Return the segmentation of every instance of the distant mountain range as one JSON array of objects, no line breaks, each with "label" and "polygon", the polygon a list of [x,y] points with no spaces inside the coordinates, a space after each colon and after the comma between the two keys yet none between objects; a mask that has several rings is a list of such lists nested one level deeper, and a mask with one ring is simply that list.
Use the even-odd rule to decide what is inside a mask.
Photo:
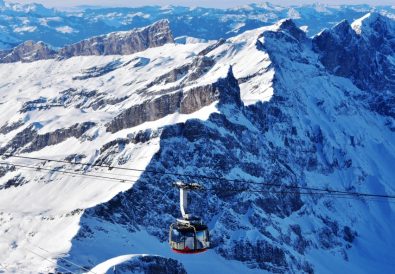
[{"label": "distant mountain range", "polygon": [[270,25],[283,18],[290,18],[311,36],[341,20],[346,19],[351,22],[369,12],[374,11],[390,18],[395,18],[395,8],[390,6],[382,6],[374,7],[366,5],[353,5],[331,6],[318,4],[284,7],[267,3],[257,4],[252,4],[235,8],[226,9],[204,8],[200,7],[194,8],[175,6],[149,6],[134,8],[87,8],[79,11],[69,12],[47,8],[40,4],[25,4],[9,3],[0,1],[0,49],[10,49],[28,40],[41,41],[57,48],[94,36],[105,34],[116,31],[124,31],[145,26],[162,19],[168,19],[175,38],[188,36],[207,40],[223,38],[228,38],[248,30]]},{"label": "distant mountain range", "polygon": [[104,55],[127,55],[153,47],[161,46],[167,43],[173,43],[174,39],[170,31],[168,20],[160,20],[149,26],[143,28],[139,28],[128,31],[110,33],[105,35],[95,36],[61,48],[58,50],[51,49],[50,46],[40,41],[36,42],[28,40],[13,48],[0,51],[0,63],[25,62],[31,62],[39,60],[53,59],[55,58],[62,59],[77,56]]}]

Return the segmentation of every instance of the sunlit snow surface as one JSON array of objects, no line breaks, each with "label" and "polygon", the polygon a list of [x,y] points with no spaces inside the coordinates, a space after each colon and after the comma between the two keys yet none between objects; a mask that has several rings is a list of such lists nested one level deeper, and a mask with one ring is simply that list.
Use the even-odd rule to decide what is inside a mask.
[{"label": "sunlit snow surface", "polygon": [[[210,272],[217,273],[246,273],[250,274],[259,273],[270,273],[265,271],[246,268],[241,262],[225,260],[225,259],[219,256],[213,250],[209,250],[203,253],[195,255],[189,255],[177,254],[170,250],[167,243],[158,243],[158,239],[143,231],[130,235],[131,234],[121,228],[116,230],[112,230],[112,234],[116,237],[107,240],[116,244],[117,248],[116,253],[121,254],[129,254],[128,255],[119,256],[102,262],[92,269],[95,273],[106,273],[105,270],[109,270],[112,267],[137,255],[127,253],[131,251],[136,252],[145,252],[151,255],[159,255],[167,258],[171,258],[182,262],[188,273],[201,273],[209,269]],[[98,249],[99,253],[104,253],[103,258],[106,254],[111,254],[111,247],[108,247],[108,250],[104,250]],[[86,246],[87,250],[91,250],[96,248],[101,248],[100,243],[97,247],[93,246]],[[107,237],[107,235],[102,234],[104,241]]]},{"label": "sunlit snow surface", "polygon": [[[0,118],[0,124],[11,124],[20,120],[29,122],[23,126],[7,134],[0,134],[0,144],[4,145],[33,122],[37,125],[38,133],[43,134],[86,121],[92,121],[99,125],[86,132],[85,137],[95,136],[94,140],[82,142],[74,138],[70,138],[63,142],[29,154],[32,157],[42,157],[54,159],[63,159],[72,153],[90,155],[84,161],[93,162],[98,155],[98,150],[104,144],[133,132],[148,128],[153,129],[195,118],[206,120],[211,113],[217,112],[215,103],[189,115],[175,113],[153,122],[147,122],[133,128],[125,129],[113,134],[105,131],[104,125],[122,110],[148,99],[156,98],[156,91],[178,85],[177,81],[161,87],[155,86],[143,93],[137,92],[148,83],[164,73],[183,64],[191,62],[197,53],[214,42],[179,45],[181,44],[170,44],[151,49],[128,56],[104,56],[76,57],[65,60],[48,60],[26,63],[0,64],[0,109],[3,114]],[[49,271],[53,269],[56,257],[63,256],[70,248],[70,240],[78,230],[78,223],[82,210],[111,199],[114,195],[131,187],[133,182],[121,183],[107,180],[74,176],[63,176],[57,173],[39,172],[27,169],[18,169],[7,174],[1,179],[3,183],[18,174],[30,179],[30,183],[17,188],[4,189],[0,191],[0,209],[2,216],[1,227],[5,237],[0,237],[0,261],[13,271],[24,269],[28,271]],[[235,76],[245,77],[254,71],[254,67],[267,67],[270,63],[267,54],[255,49],[255,36],[260,34],[263,30],[256,30],[250,34],[236,38],[210,53],[217,61],[211,72],[200,78],[197,83],[192,83],[191,87],[212,83],[225,76],[230,65],[234,66]],[[95,90],[109,98],[120,98],[128,95],[127,100],[113,106],[108,105],[100,109],[54,106],[50,108],[22,113],[18,112],[27,101],[45,98],[49,101],[58,96],[60,91],[71,89],[91,91]],[[259,79],[252,78],[243,84],[242,95],[248,104],[261,100],[269,100],[272,93],[270,80],[274,73],[270,72]],[[154,138],[147,144],[129,144],[122,157],[133,159],[131,166],[143,170],[158,148],[159,138]],[[83,75],[88,69],[102,67],[112,62],[118,62],[122,65],[100,77],[94,77],[83,80],[71,80],[76,76]],[[122,173],[118,178],[132,180],[138,180],[139,172]],[[255,85],[262,81],[262,90],[249,92],[251,85]],[[96,171],[113,176],[114,172],[103,169],[96,169],[92,174]],[[26,160],[13,158],[12,162],[27,164]],[[62,165],[48,162],[44,167],[49,168]],[[44,260],[31,252],[36,252],[51,260]],[[155,250],[162,249],[165,245],[161,244]],[[249,58],[244,58],[248,51]]]},{"label": "sunlit snow surface", "polygon": [[[147,84],[167,71],[192,61],[196,54],[215,42],[184,44],[170,44],[128,56],[76,57],[69,59],[7,64],[0,64],[0,125],[20,121],[29,121],[25,125],[7,134],[0,134],[0,146],[4,145],[33,121],[42,134],[86,121],[92,121],[98,124],[85,134],[83,140],[72,138],[28,155],[34,157],[61,159],[74,153],[87,155],[86,162],[95,162],[102,145],[143,129],[155,129],[192,119],[208,120],[211,113],[219,112],[216,102],[188,115],[174,113],[156,121],[149,122],[111,134],[105,130],[105,124],[126,108],[159,96],[161,90],[175,87],[181,80],[141,90]],[[8,273],[33,273],[54,271],[58,257],[80,264],[93,263],[95,272],[101,273],[136,254],[154,254],[179,260],[189,273],[229,273],[265,273],[261,270],[251,269],[241,262],[226,260],[213,250],[196,256],[184,256],[170,252],[166,242],[162,243],[142,228],[133,234],[120,225],[114,225],[94,219],[89,221],[92,227],[105,227],[109,232],[95,231],[95,240],[77,246],[77,251],[73,250],[72,241],[80,227],[80,219],[85,209],[108,201],[118,194],[131,188],[134,182],[121,183],[108,180],[63,175],[44,171],[18,169],[0,178],[1,185],[19,173],[30,182],[16,188],[0,189],[0,266]],[[277,72],[279,93],[288,97],[297,116],[291,121],[299,130],[304,124],[320,125],[323,131],[331,135],[331,142],[322,147],[318,157],[337,156],[341,148],[350,146],[348,133],[352,132],[357,140],[365,143],[348,151],[354,165],[362,169],[334,172],[327,175],[306,171],[304,181],[316,187],[348,188],[351,181],[359,191],[395,193],[393,166],[395,155],[394,134],[387,129],[378,115],[367,111],[352,101],[344,101],[343,92],[361,93],[349,80],[327,74],[317,62],[317,55],[308,50],[300,51],[305,63],[287,60],[296,51],[285,42],[270,47],[276,49],[278,72],[267,52],[256,45],[268,43],[261,34],[266,31],[278,31],[279,24],[246,32],[229,40],[209,53],[216,62],[209,72],[194,82],[188,84],[185,89],[212,83],[225,76],[230,65],[240,84],[241,98],[246,106],[269,100],[275,93],[273,79]],[[355,224],[359,235],[348,252],[348,263],[340,250],[324,251],[312,248],[304,256],[314,263],[316,273],[372,273],[387,272],[394,268],[394,254],[388,251],[395,245],[394,228],[394,205],[387,202],[369,203],[362,201],[328,201],[308,204],[305,211],[333,215],[340,224]],[[96,109],[90,108],[78,109],[74,105],[24,112],[18,112],[25,102],[44,97],[50,100],[69,88],[89,91],[96,90],[108,99],[128,97],[122,102]],[[128,144],[119,157],[131,160],[125,165],[144,170],[160,147],[160,136],[146,143]],[[310,231],[305,236],[313,242],[317,236],[313,233],[318,221],[295,213],[287,218],[273,217],[273,225],[266,229],[276,237],[276,227],[286,227],[293,222],[299,224],[304,231]],[[102,67],[112,62],[120,64],[113,70],[101,76],[78,80],[71,79],[86,74],[87,69]],[[92,175],[96,171],[123,179],[138,180],[141,172],[121,172],[102,168],[87,172]],[[228,119],[241,123],[254,132],[259,131],[242,113]],[[274,130],[264,133],[267,140],[273,142],[284,142],[273,124]],[[260,234],[252,228],[247,235],[238,235],[237,230],[231,237],[260,238]],[[233,176],[250,176],[235,168]],[[44,167],[49,168],[63,165],[47,162]],[[357,175],[366,180],[363,185],[358,185]],[[316,104],[325,98],[325,104],[318,109]],[[11,159],[15,163],[26,163],[26,160]],[[303,197],[308,203],[311,198]]]}]

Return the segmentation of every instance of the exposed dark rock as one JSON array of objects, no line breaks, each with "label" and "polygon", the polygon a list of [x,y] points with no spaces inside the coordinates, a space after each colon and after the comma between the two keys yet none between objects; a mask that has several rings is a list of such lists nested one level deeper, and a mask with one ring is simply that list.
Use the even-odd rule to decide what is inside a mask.
[{"label": "exposed dark rock", "polygon": [[11,165],[7,166],[3,165],[0,165],[0,178],[2,177],[9,172],[14,171],[15,171],[16,167],[15,169],[15,166]]},{"label": "exposed dark rock", "polygon": [[11,153],[15,152],[18,148],[20,148],[24,146],[33,140],[37,135],[37,131],[34,126],[35,125],[30,125],[30,126],[26,128],[20,132],[16,134],[14,138],[7,144],[1,148],[0,149],[0,154],[3,154],[7,152]]},{"label": "exposed dark rock", "polygon": [[206,55],[210,52],[217,48],[226,42],[226,40],[222,38],[220,38],[217,42],[212,45],[209,46],[197,54],[200,55]]},{"label": "exposed dark rock", "polygon": [[147,65],[150,61],[150,59],[145,57],[138,57],[137,60],[138,61],[134,63],[133,67],[141,67]]},{"label": "exposed dark rock", "polygon": [[7,134],[12,131],[20,127],[24,124],[23,120],[18,120],[18,121],[11,124],[10,125],[7,123],[0,128],[0,134],[5,134],[3,135]]},{"label": "exposed dark rock", "polygon": [[302,232],[301,227],[298,225],[291,225],[290,228],[293,233],[296,237],[297,238],[293,241],[293,245],[295,248],[300,254],[304,254],[305,251],[309,244],[305,239]]},{"label": "exposed dark rock", "polygon": [[124,146],[130,142],[130,140],[128,139],[122,138],[118,138],[105,144],[101,147],[100,152],[101,154],[107,150],[108,149],[115,146]]},{"label": "exposed dark rock", "polygon": [[248,241],[238,241],[231,245],[234,247],[230,249],[226,249],[222,247],[217,248],[219,253],[226,258],[231,259],[237,260],[245,263],[249,266],[253,268],[259,268],[264,269],[270,271],[274,273],[283,273],[287,271],[287,263],[285,253],[281,248],[273,245],[266,241],[259,240],[255,244]]},{"label": "exposed dark rock", "polygon": [[82,109],[91,108],[95,110],[99,109],[108,105],[114,105],[123,101],[129,97],[125,96],[120,98],[109,97],[112,96],[105,93],[100,93],[96,90],[77,89],[73,88],[68,89],[60,92],[58,96],[51,99],[44,98],[40,98],[36,100],[26,102],[21,110],[21,112],[36,110],[49,109],[55,107],[72,107]]},{"label": "exposed dark rock", "polygon": [[131,273],[142,274],[140,273],[149,274],[185,274],[187,273],[182,264],[176,260],[158,256],[147,255],[143,256],[134,257],[131,259],[118,265],[114,266],[113,270],[108,271],[107,273],[122,274]]},{"label": "exposed dark rock", "polygon": [[96,66],[86,69],[81,76],[76,76],[71,79],[75,80],[83,80],[91,78],[99,77],[115,70],[123,65],[123,62],[120,61],[120,59],[118,59],[111,62],[100,67],[96,67]]},{"label": "exposed dark rock", "polygon": [[286,19],[281,22],[279,26],[279,30],[281,30],[289,33],[289,34],[300,42],[302,42],[305,40],[307,40],[306,33],[296,26],[296,25],[293,20],[289,19]]},{"label": "exposed dark rock", "polygon": [[65,159],[65,161],[71,162],[74,163],[80,163],[82,159],[86,158],[86,155],[82,154],[70,154],[72,155],[68,155]]},{"label": "exposed dark rock", "polygon": [[[128,134],[126,138],[118,138],[107,143],[103,145],[100,149],[100,156],[96,160],[94,164],[100,164],[111,165],[114,157],[116,155],[125,149],[126,145],[130,143],[136,144],[139,143],[143,143],[147,142],[153,138],[155,138],[159,136],[162,130],[161,128],[154,131],[150,129],[145,130],[141,130],[137,132]],[[118,165],[123,165],[130,159],[119,157],[118,160]]]},{"label": "exposed dark rock", "polygon": [[124,111],[107,124],[107,131],[112,132],[116,132],[122,129],[133,127],[148,121],[153,121],[163,117],[169,114],[176,112],[180,104],[182,96],[182,92],[175,92],[177,93],[167,94],[149,101],[146,101],[139,105],[132,106],[132,107]]},{"label": "exposed dark rock", "polygon": [[237,104],[241,104],[239,89],[237,81],[234,77],[232,71],[230,70],[226,78],[218,80],[216,83],[204,86],[196,87],[183,92],[179,91],[170,94],[166,94],[162,96],[138,105],[133,106],[120,114],[111,121],[107,126],[107,131],[112,132],[116,132],[123,129],[133,127],[148,121],[153,121],[164,117],[177,111],[187,114],[194,112],[220,99],[222,103],[236,102]]},{"label": "exposed dark rock", "polygon": [[85,108],[90,107],[90,104],[94,102],[96,100],[98,100],[98,94],[97,90],[84,90],[86,89],[79,90],[72,88],[68,89],[60,92],[60,96],[51,99],[51,105],[60,105],[64,107],[74,106],[76,108]]},{"label": "exposed dark rock", "polygon": [[87,104],[86,103],[86,107],[92,107],[93,110],[101,109],[102,108],[109,105],[115,105],[128,99],[128,97],[126,96],[118,98],[108,98],[103,95],[104,96],[100,96],[92,101],[91,103]]},{"label": "exposed dark rock", "polygon": [[48,45],[47,45],[42,42],[35,42],[29,40],[19,45],[13,49],[5,52],[0,53],[0,63],[8,63],[21,61],[24,62],[31,62],[39,60],[51,59],[55,58],[56,53],[54,50],[50,49]]},{"label": "exposed dark rock", "polygon": [[183,65],[183,66],[173,69],[170,71],[158,77],[151,82],[147,84],[143,92],[145,92],[145,89],[149,88],[156,85],[162,85],[175,82],[179,80],[187,75],[189,69],[189,65]]},{"label": "exposed dark rock", "polygon": [[[89,226],[85,224],[81,224],[80,227],[78,235],[76,237],[80,239],[85,239],[93,237],[94,233],[94,232]],[[87,269],[89,268],[87,265]]]},{"label": "exposed dark rock", "polygon": [[100,55],[125,55],[130,54],[144,50],[148,48],[161,46],[167,43],[173,43],[174,41],[170,29],[168,20],[162,20],[143,28],[122,32],[116,32],[105,35],[93,37],[71,45],[66,46],[59,51],[59,56],[62,58],[67,58],[75,56]]},{"label": "exposed dark rock", "polygon": [[29,146],[21,152],[29,152],[36,151],[48,146],[58,144],[71,137],[79,138],[88,130],[96,124],[92,122],[85,122],[81,124],[76,124],[68,128],[64,129],[58,129],[52,132],[47,133],[42,135],[38,135],[34,138]]},{"label": "exposed dark rock", "polygon": [[153,138],[154,138],[158,137],[161,133],[162,132],[162,128],[160,128],[156,130],[147,129],[145,130],[141,130],[136,133],[128,134],[128,136],[127,136],[130,141],[135,144],[139,143],[143,143],[147,142]]},{"label": "exposed dark rock", "polygon": [[13,187],[18,187],[23,185],[29,182],[26,179],[20,175],[17,175],[17,176],[13,178],[8,180],[8,181],[1,185],[0,186],[0,190],[5,189],[7,189]]},{"label": "exposed dark rock", "polygon": [[[313,39],[313,49],[320,54],[320,60],[325,67],[331,72],[336,75],[349,78],[361,89],[367,91],[366,95],[370,109],[382,115],[389,116],[395,118],[395,93],[391,91],[395,90],[395,69],[391,60],[387,56],[395,55],[395,23],[390,19],[378,14],[373,13],[363,20],[359,30],[354,30],[347,21],[343,21],[332,28],[325,30]],[[361,100],[362,98],[354,98]]]},{"label": "exposed dark rock", "polygon": [[196,80],[206,73],[214,66],[215,62],[212,58],[205,56],[199,56],[194,59],[192,63],[189,67],[190,72],[186,80],[187,82]]},{"label": "exposed dark rock", "polygon": [[[247,109],[241,103],[238,84],[230,69],[228,76],[199,93],[193,94],[183,103],[187,106],[195,106],[193,95],[200,99],[215,94],[221,113],[213,113],[207,122],[193,119],[181,124],[165,127],[161,135],[161,147],[147,168],[154,171],[174,172],[187,169],[191,164],[199,170],[205,169],[205,176],[224,176],[233,170],[235,161],[240,169],[247,173],[279,185],[291,183],[292,174],[285,164],[279,164],[280,159],[288,157],[286,153],[267,146],[267,141],[258,133],[252,134],[245,125],[230,120],[222,112],[231,111],[236,117],[242,111],[258,128],[268,120],[273,124],[290,122],[288,117],[276,107],[277,111],[272,111],[273,108],[263,106]],[[202,193],[192,193],[194,203],[190,207],[191,211],[207,220],[213,216],[217,216],[220,226],[213,231],[212,246],[219,253],[230,259],[243,259],[249,266],[280,272],[289,270],[288,262],[295,260],[277,245],[279,240],[263,229],[269,221],[262,222],[262,216],[254,210],[266,212],[283,218],[299,210],[303,204],[297,191],[280,196],[270,193],[270,188],[262,186],[263,195],[235,194],[234,189],[243,185],[208,180],[203,183],[208,187],[216,187],[221,190],[210,195],[209,199]],[[172,176],[147,172],[142,175],[136,185],[126,192],[118,195],[108,202],[87,211],[82,219],[98,217],[102,220],[120,225],[130,231],[134,231],[136,227],[143,226],[152,234],[162,241],[166,241],[168,224],[178,216],[178,197],[176,191],[168,186],[177,179]],[[240,242],[231,242],[228,238],[232,230],[248,231],[251,225],[260,229],[261,233],[267,237],[272,237],[273,244],[261,239],[245,243],[244,254],[238,254]],[[101,161],[110,165],[114,162],[116,156],[129,140],[119,139],[110,143],[104,148]],[[302,254],[308,245],[300,235],[296,241],[288,243]],[[253,209],[255,217],[250,219],[250,223],[241,222],[234,212],[244,214]],[[273,150],[270,154],[279,155],[279,161],[272,161],[266,154],[266,149]],[[309,263],[302,260],[297,262],[300,267],[298,270],[309,269]],[[250,157],[265,159],[256,164],[249,162]],[[295,131],[285,129],[284,134],[292,137]],[[286,102],[276,98],[278,105]],[[226,187],[233,192],[221,191]],[[149,133],[142,134],[144,140]],[[302,155],[299,150],[294,153]],[[77,236],[84,244],[84,240]],[[74,247],[78,248],[79,242]]]},{"label": "exposed dark rock", "polygon": [[[395,118],[395,93],[387,93],[385,94],[379,94],[376,96],[374,96],[370,99],[369,104],[370,108],[376,112],[384,116],[388,116],[394,118]],[[389,127],[391,128],[390,124]]]},{"label": "exposed dark rock", "polygon": [[70,88],[60,92],[58,96],[50,99],[43,97],[33,100],[25,102],[22,107],[20,111],[22,113],[38,110],[45,110],[50,109],[56,107],[60,107],[64,108],[72,106],[73,107],[83,109],[92,107],[93,110],[96,110],[105,106],[106,105],[113,105],[123,101],[129,97],[112,98],[108,95],[104,93],[100,93],[96,90],[90,90]]},{"label": "exposed dark rock", "polygon": [[28,101],[25,102],[20,110],[20,113],[23,113],[36,110],[44,110],[49,109],[52,107],[51,103],[49,103],[47,98],[43,97],[41,97],[39,98],[34,100]]},{"label": "exposed dark rock", "polygon": [[213,85],[208,85],[206,86],[193,88],[187,91],[184,95],[180,103],[179,108],[179,112],[186,114],[192,113],[198,110],[203,107],[208,105],[215,101],[219,99],[219,90]]},{"label": "exposed dark rock", "polygon": [[343,229],[343,239],[348,242],[351,243],[353,242],[357,235],[356,231],[353,231],[349,226],[345,226]]},{"label": "exposed dark rock", "polygon": [[186,85],[190,84],[190,82],[196,80],[205,74],[214,66],[215,62],[212,58],[204,56],[197,56],[190,64],[186,64],[176,68],[158,77],[148,84],[147,84],[145,88],[149,88],[156,85],[163,85],[168,83],[172,83],[184,78],[181,82],[180,87]]},{"label": "exposed dark rock", "polygon": [[59,143],[71,137],[78,138],[95,125],[95,123],[89,122],[85,122],[81,124],[76,124],[68,128],[64,129],[58,129],[52,132],[46,133],[42,135],[38,134],[36,129],[37,125],[32,125],[15,135],[15,137],[6,145],[0,148],[0,154],[4,154],[6,152],[12,153],[20,149],[23,152],[30,152],[39,150],[47,146],[54,145]]},{"label": "exposed dark rock", "polygon": [[[326,68],[338,75],[346,77],[352,76],[354,70],[359,69],[356,67],[359,57],[352,52],[357,49],[357,43],[359,39],[355,32],[347,21],[342,21],[330,30],[327,29],[313,39],[313,46],[315,50],[321,53],[320,59]],[[365,73],[369,73],[370,69]]]}]

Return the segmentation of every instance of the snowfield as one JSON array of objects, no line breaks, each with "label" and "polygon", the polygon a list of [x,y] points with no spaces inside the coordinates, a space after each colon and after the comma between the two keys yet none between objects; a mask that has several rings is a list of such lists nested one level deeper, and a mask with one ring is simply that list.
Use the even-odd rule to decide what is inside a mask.
[{"label": "snowfield", "polygon": [[[345,199],[292,192],[285,195],[277,194],[292,185],[373,193],[395,194],[394,174],[395,152],[394,116],[391,116],[392,77],[381,71],[386,85],[380,90],[364,90],[355,77],[343,77],[332,72],[321,60],[323,53],[316,52],[312,40],[290,20],[282,20],[273,25],[250,30],[223,41],[186,40],[185,44],[169,44],[124,56],[91,56],[0,64],[0,152],[39,158],[73,161],[77,165],[2,156],[0,169],[0,273],[25,273],[76,272],[110,273],[121,265],[147,256],[173,259],[181,263],[188,273],[299,273],[390,273],[395,267],[395,256],[392,250],[395,245],[395,204],[389,200],[372,201],[368,198]],[[228,197],[217,194],[196,194],[193,209],[205,218],[211,231],[213,248],[198,256],[184,256],[171,252],[166,242],[167,228],[178,214],[176,191],[169,186],[179,177],[151,174],[149,170],[217,176],[250,181],[279,183],[284,189],[255,185],[255,193],[244,192]],[[379,35],[371,24],[384,19],[379,15],[362,17],[351,25],[358,34]],[[369,100],[376,95],[388,94],[388,99],[376,108]],[[137,169],[125,170],[79,165],[79,162]],[[218,182],[203,180],[205,187],[215,187]],[[395,58],[393,47],[388,53],[388,61]],[[389,62],[390,74],[395,71],[394,63]],[[385,35],[395,35],[395,30],[390,29]],[[389,108],[388,115],[381,112],[383,107]],[[70,28],[58,30],[69,34]],[[372,57],[383,53],[372,51]],[[221,185],[232,188],[240,186]]]}]

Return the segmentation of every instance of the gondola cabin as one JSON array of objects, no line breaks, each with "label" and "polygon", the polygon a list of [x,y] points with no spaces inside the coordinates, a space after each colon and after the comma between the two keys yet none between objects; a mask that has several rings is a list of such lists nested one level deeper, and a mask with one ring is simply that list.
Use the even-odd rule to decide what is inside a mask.
[{"label": "gondola cabin", "polygon": [[176,185],[180,190],[180,206],[183,219],[177,219],[176,222],[171,224],[169,234],[169,242],[170,246],[174,252],[185,254],[193,254],[200,253],[205,251],[209,248],[210,244],[209,239],[209,232],[208,227],[204,224],[200,218],[186,213],[185,211],[187,207],[187,191],[193,189],[200,189],[201,187],[196,184],[189,184],[177,183]]}]

